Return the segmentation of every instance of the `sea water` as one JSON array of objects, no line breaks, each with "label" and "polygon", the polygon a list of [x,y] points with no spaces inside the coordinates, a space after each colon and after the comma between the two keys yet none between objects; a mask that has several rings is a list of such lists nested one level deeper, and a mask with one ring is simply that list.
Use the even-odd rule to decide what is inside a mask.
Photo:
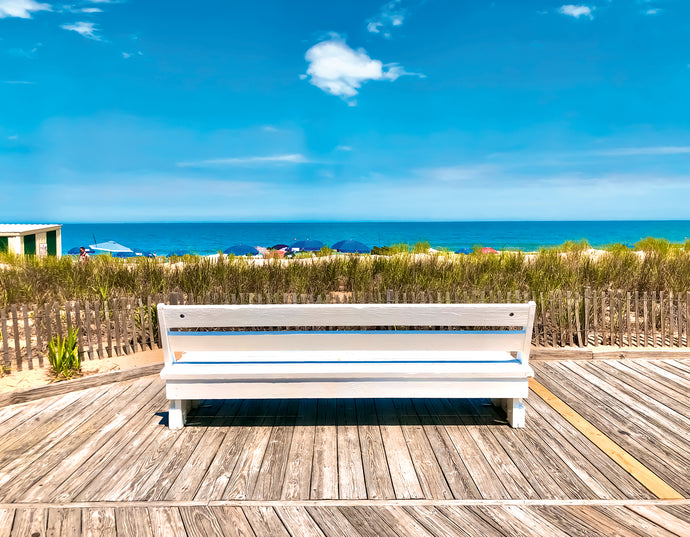
[{"label": "sea water", "polygon": [[271,247],[276,244],[289,244],[300,239],[316,239],[328,245],[344,239],[358,240],[369,246],[380,246],[402,243],[412,244],[425,240],[433,247],[453,250],[481,245],[501,249],[519,249],[525,251],[534,251],[540,247],[557,245],[569,240],[577,241],[585,239],[594,247],[615,243],[632,244],[648,236],[667,239],[673,242],[684,242],[690,235],[690,221],[543,221],[495,222],[320,222],[298,223],[170,223],[64,224],[62,228],[63,253],[74,247],[112,240],[129,247],[152,251],[165,256],[171,251],[182,249],[202,255],[214,254],[236,244]]}]

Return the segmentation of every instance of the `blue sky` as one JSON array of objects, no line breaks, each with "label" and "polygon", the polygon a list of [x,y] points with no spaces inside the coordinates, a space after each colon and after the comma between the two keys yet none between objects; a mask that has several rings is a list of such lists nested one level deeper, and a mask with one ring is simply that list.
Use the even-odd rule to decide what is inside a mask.
[{"label": "blue sky", "polygon": [[68,4],[35,0],[0,0],[0,222],[427,220],[514,220],[689,219],[690,169],[690,4],[682,0],[604,0],[574,4],[544,0],[482,0],[302,1],[207,2],[86,0]]}]

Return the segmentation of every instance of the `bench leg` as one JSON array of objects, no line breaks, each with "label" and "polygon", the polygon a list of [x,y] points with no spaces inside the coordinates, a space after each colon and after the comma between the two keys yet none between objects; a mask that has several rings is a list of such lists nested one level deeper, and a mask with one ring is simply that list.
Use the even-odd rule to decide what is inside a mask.
[{"label": "bench leg", "polygon": [[185,425],[186,417],[190,405],[190,401],[184,400],[171,400],[170,403],[168,416],[169,428],[172,430],[182,429]]},{"label": "bench leg", "polygon": [[506,407],[507,419],[512,428],[525,428],[525,408],[518,397],[513,399],[506,399]]}]

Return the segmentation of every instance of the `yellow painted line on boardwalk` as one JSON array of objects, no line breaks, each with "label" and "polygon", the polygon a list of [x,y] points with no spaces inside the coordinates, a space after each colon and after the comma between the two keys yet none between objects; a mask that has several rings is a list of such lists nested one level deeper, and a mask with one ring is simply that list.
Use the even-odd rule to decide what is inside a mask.
[{"label": "yellow painted line on boardwalk", "polygon": [[536,393],[550,406],[576,428],[615,462],[660,499],[684,499],[684,497],[634,457],[613,441],[564,402],[533,378],[529,378],[529,387]]}]

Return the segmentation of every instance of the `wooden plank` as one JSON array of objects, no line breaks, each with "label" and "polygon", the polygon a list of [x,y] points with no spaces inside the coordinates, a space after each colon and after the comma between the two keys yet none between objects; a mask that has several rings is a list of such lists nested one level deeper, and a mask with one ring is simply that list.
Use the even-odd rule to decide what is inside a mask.
[{"label": "wooden plank", "polygon": [[424,497],[428,498],[451,499],[453,495],[450,489],[421,423],[416,411],[410,399],[402,398],[392,400],[409,451]]},{"label": "wooden plank", "polygon": [[62,317],[62,310],[59,303],[55,302],[53,305],[53,309],[55,313],[56,329],[56,334],[60,336],[61,338],[64,337],[65,331],[63,330]]},{"label": "wooden plank", "polygon": [[312,399],[300,399],[298,413],[291,442],[281,497],[284,500],[304,500],[309,499],[315,434],[315,427],[317,416],[317,401]]},{"label": "wooden plank", "polygon": [[635,324],[634,322],[635,330],[635,346],[638,347],[642,346],[640,343],[640,319],[639,296],[639,291],[635,289],[634,294],[634,306]]},{"label": "wooden plank", "polygon": [[80,301],[78,300],[73,303],[74,304],[75,326],[77,338],[78,354],[81,360],[85,359],[84,344],[85,328],[84,324],[84,319],[82,318]]},{"label": "wooden plank", "polygon": [[151,506],[148,510],[151,526],[155,537],[187,537],[187,532],[184,526],[183,520],[177,507],[155,507]]},{"label": "wooden plank", "polygon": [[113,334],[111,324],[111,317],[113,314],[109,309],[107,300],[103,300],[103,305],[104,319],[106,330],[106,344],[108,356],[111,357],[116,356],[113,346]]},{"label": "wooden plank", "polygon": [[46,532],[46,536],[51,537],[57,537],[78,536],[82,535],[82,514],[80,508],[73,508],[57,509],[53,508],[48,510],[48,522]]},{"label": "wooden plank", "polygon": [[665,499],[682,499],[683,496],[662,480],[634,457],[616,444],[604,434],[534,379],[530,379],[530,388],[535,392],[546,402],[610,457],[658,497]]},{"label": "wooden plank", "polygon": [[336,414],[336,401],[332,399],[318,399],[317,418],[315,431],[310,498],[313,499],[338,499],[338,478],[337,447]]},{"label": "wooden plank", "polygon": [[651,327],[651,331],[652,347],[657,347],[657,339],[656,335],[657,331],[656,322],[657,296],[656,290],[651,293],[650,315]]},{"label": "wooden plank", "polygon": [[654,432],[646,421],[642,419],[629,409],[629,403],[623,403],[610,396],[603,390],[580,379],[576,380],[588,386],[586,391],[574,390],[569,383],[567,388],[563,388],[561,382],[572,383],[572,373],[565,374],[561,367],[554,369],[542,377],[547,386],[570,402],[577,406],[593,426],[612,437],[621,448],[638,460],[644,461],[644,465],[662,481],[668,483],[681,493],[690,490],[690,482],[687,475],[678,470],[684,464],[685,450],[681,449],[665,436]]},{"label": "wooden plank", "polygon": [[82,511],[82,533],[83,537],[117,537],[117,531],[115,519],[115,509],[107,507],[99,507],[95,508],[84,508]]},{"label": "wooden plank", "polygon": [[225,537],[253,537],[256,535],[245,515],[241,507],[231,506],[218,506],[209,508],[215,517]]},{"label": "wooden plank", "polygon": [[668,513],[656,506],[648,506],[631,504],[626,507],[642,517],[672,533],[681,536],[686,535],[690,535],[690,523],[684,521]]},{"label": "wooden plank", "polygon": [[280,518],[272,507],[268,506],[249,506],[241,508],[253,531],[257,537],[291,537],[291,534],[287,531]]},{"label": "wooden plank", "polygon": [[243,449],[240,454],[222,499],[249,499],[258,479],[262,461],[270,439],[272,426],[276,420],[278,408],[278,401],[267,401],[263,405],[261,415],[257,416],[257,424],[250,431]]},{"label": "wooden plank", "polygon": [[622,347],[624,344],[624,330],[625,326],[624,321],[624,314],[622,290],[618,289],[616,294],[618,310],[618,345]]},{"label": "wooden plank", "polygon": [[589,526],[578,519],[573,513],[560,508],[554,508],[551,506],[533,506],[523,510],[530,514],[533,520],[542,520],[546,527],[534,525],[539,528],[539,534],[548,535],[566,535],[569,537],[610,537]]},{"label": "wooden plank", "polygon": [[456,450],[462,458],[483,499],[510,498],[509,494],[499,477],[489,463],[471,435],[465,422],[460,419],[455,408],[447,401],[432,399],[428,399],[425,404],[435,415],[439,417]]},{"label": "wooden plank", "polygon": [[[447,518],[456,526],[463,529],[468,529],[467,533],[472,537],[504,537],[510,534],[498,530],[491,524],[487,522],[475,512],[463,507],[455,506],[440,506],[435,509],[439,514],[438,516]],[[543,533],[540,535],[552,535],[547,533]]]},{"label": "wooden plank", "polygon": [[512,512],[498,506],[472,506],[468,509],[476,514],[499,531],[504,532],[512,537],[533,537],[535,533],[534,523],[527,523],[520,519],[513,516]]},{"label": "wooden plank", "polygon": [[44,352],[43,331],[42,324],[43,326],[42,312],[39,308],[38,305],[34,304],[32,310],[34,313],[34,324],[36,335],[36,351],[38,362],[39,368],[44,367]]},{"label": "wooden plank", "polygon": [[14,518],[15,512],[15,508],[0,508],[0,537],[10,537],[10,534]]},{"label": "wooden plank", "polygon": [[253,491],[251,492],[250,497],[257,500],[277,500],[281,498],[282,488],[287,468],[291,442],[299,400],[281,400],[276,419],[271,429],[268,443]]},{"label": "wooden plank", "polygon": [[113,383],[131,380],[152,375],[160,374],[163,364],[151,364],[151,365],[93,375],[25,390],[0,394],[0,407],[8,406],[69,393],[78,390],[86,389]]},{"label": "wooden plank", "polygon": [[593,509],[598,511],[604,514],[616,523],[621,532],[628,535],[633,535],[636,533],[645,537],[674,537],[677,535],[668,531],[652,522],[644,517],[639,515],[626,507],[620,506],[608,506],[604,507],[598,506],[593,506]]},{"label": "wooden plank", "polygon": [[574,314],[576,325],[577,338],[578,342],[578,347],[582,347],[586,345],[586,339],[584,339],[581,325],[580,310],[580,306],[581,298],[578,292],[575,295]]},{"label": "wooden plank", "polygon": [[647,291],[644,291],[643,298],[643,318],[644,326],[643,324],[644,332],[644,345],[645,347],[649,346],[648,330],[649,320],[648,302]]},{"label": "wooden plank", "polygon": [[[139,315],[139,325],[140,351],[146,350],[146,341],[147,337],[146,330],[146,318],[144,306],[141,298],[136,299],[138,300],[137,310]],[[152,350],[152,348],[149,344],[149,350]]]},{"label": "wooden plank", "polygon": [[339,498],[348,499],[367,498],[360,442],[357,421],[357,416],[354,399],[338,399],[336,403],[338,464]]},{"label": "wooden plank", "polygon": [[[240,454],[243,450],[252,428],[259,424],[261,419],[260,413],[264,405],[263,401],[252,401],[246,400],[242,403],[218,449],[205,475],[202,480],[194,497],[196,501],[207,501],[221,498],[232,476]],[[174,495],[169,495],[166,499],[173,500],[178,498]]]},{"label": "wooden plank", "polygon": [[666,333],[667,333],[666,326],[666,315],[664,295],[664,291],[659,291],[659,302],[660,324],[660,346],[663,347],[667,346]]},{"label": "wooden plank", "polygon": [[276,507],[276,512],[293,537],[326,537],[316,523],[311,517],[304,507],[293,507],[285,505],[285,506]]},{"label": "wooden plank", "polygon": [[186,306],[182,307],[162,306],[157,314],[166,316],[169,328],[221,327],[316,326],[385,326],[392,325],[415,326],[438,326],[441,318],[444,326],[525,326],[529,320],[530,304],[428,304],[305,304],[289,305],[275,304],[258,307],[249,305]]},{"label": "wooden plank", "polygon": [[21,350],[19,330],[19,324],[18,319],[17,308],[16,304],[12,304],[11,309],[12,320],[13,336],[13,340],[15,348],[15,363],[17,371],[22,371],[23,367]]},{"label": "wooden plank", "polygon": [[386,458],[386,453],[373,401],[369,399],[357,399],[355,402],[363,471],[367,492],[367,497],[371,499],[387,499],[396,498]]},{"label": "wooden plank", "polygon": [[572,298],[572,294],[569,289],[566,293],[566,304],[565,302],[567,313],[567,325],[566,329],[567,335],[567,344],[572,347],[574,346],[573,327],[573,320],[572,309],[573,305]]},{"label": "wooden plank", "polygon": [[348,507],[344,506],[338,508],[348,521],[356,530],[356,535],[360,535],[363,537],[399,537],[399,534],[395,531],[379,517],[373,515],[370,509],[363,507]]},{"label": "wooden plank", "polygon": [[469,526],[461,527],[456,524],[432,506],[412,506],[404,506],[403,509],[417,520],[429,531],[434,535],[438,537],[474,537]]},{"label": "wooden plank", "polygon": [[627,338],[627,346],[632,346],[632,339],[631,316],[631,294],[628,290],[626,293],[626,316]]},{"label": "wooden plank", "polygon": [[397,506],[384,506],[380,507],[362,507],[363,515],[370,514],[370,519],[376,518],[380,518],[387,526],[391,528],[396,535],[408,535],[418,537],[435,537],[433,533],[427,530],[425,526],[401,507]]},{"label": "wooden plank", "polygon": [[25,537],[37,535],[42,536],[46,534],[48,513],[46,508],[18,508],[15,512],[12,528],[10,535],[13,537]]},{"label": "wooden plank", "polygon": [[155,340],[153,326],[153,314],[155,306],[152,303],[151,297],[149,295],[147,298],[147,306],[146,315],[147,325],[149,340],[149,345],[152,350],[155,344]]},{"label": "wooden plank", "polygon": [[113,322],[114,327],[113,332],[114,341],[113,356],[121,356],[125,354],[123,346],[123,336],[121,331],[120,320],[120,313],[117,299],[112,299],[111,303]]},{"label": "wooden plank", "polygon": [[96,358],[95,344],[95,340],[93,336],[92,325],[92,317],[90,305],[88,300],[84,300],[84,313],[86,332],[86,339],[89,350],[87,354],[88,358],[92,360]]},{"label": "wooden plank", "polygon": [[213,426],[208,427],[192,453],[184,463],[173,484],[168,488],[163,499],[170,500],[184,499],[194,497],[213,461],[219,454],[219,449],[227,434],[227,429],[231,428],[242,402],[238,400],[227,400],[221,405],[218,413],[215,417]]},{"label": "wooden plank", "polygon": [[599,344],[599,316],[597,306],[597,294],[596,292],[592,294],[592,327],[594,331],[594,345],[596,348]]},{"label": "wooden plank", "polygon": [[424,493],[420,483],[403,433],[391,399],[375,399],[375,405],[380,429],[388,463],[391,479],[395,493],[396,499],[405,499],[424,498]]},{"label": "wooden plank", "polygon": [[104,354],[103,342],[102,335],[102,321],[101,316],[100,305],[99,301],[94,301],[94,308],[95,330],[98,348],[98,357],[101,359],[106,358],[106,354]]},{"label": "wooden plank", "polygon": [[361,535],[348,519],[343,515],[339,509],[331,507],[314,506],[306,508],[307,512],[324,534],[330,537],[353,537]]},{"label": "wooden plank", "polygon": [[455,449],[454,445],[440,419],[435,413],[430,411],[425,404],[426,400],[413,399],[413,403],[421,420],[426,435],[453,495],[457,499],[480,498],[481,495],[470,474],[460,453]]},{"label": "wooden plank", "polygon": [[4,368],[11,369],[11,358],[9,348],[9,332],[7,329],[7,313],[3,307],[0,311],[0,335],[2,338],[3,362]]},{"label": "wooden plank", "polygon": [[179,509],[188,537],[225,537],[219,522],[209,508],[204,506],[181,506]]},{"label": "wooden plank", "polygon": [[145,507],[122,507],[115,510],[116,527],[118,535],[130,535],[138,537],[153,537],[153,533],[148,512]]}]

